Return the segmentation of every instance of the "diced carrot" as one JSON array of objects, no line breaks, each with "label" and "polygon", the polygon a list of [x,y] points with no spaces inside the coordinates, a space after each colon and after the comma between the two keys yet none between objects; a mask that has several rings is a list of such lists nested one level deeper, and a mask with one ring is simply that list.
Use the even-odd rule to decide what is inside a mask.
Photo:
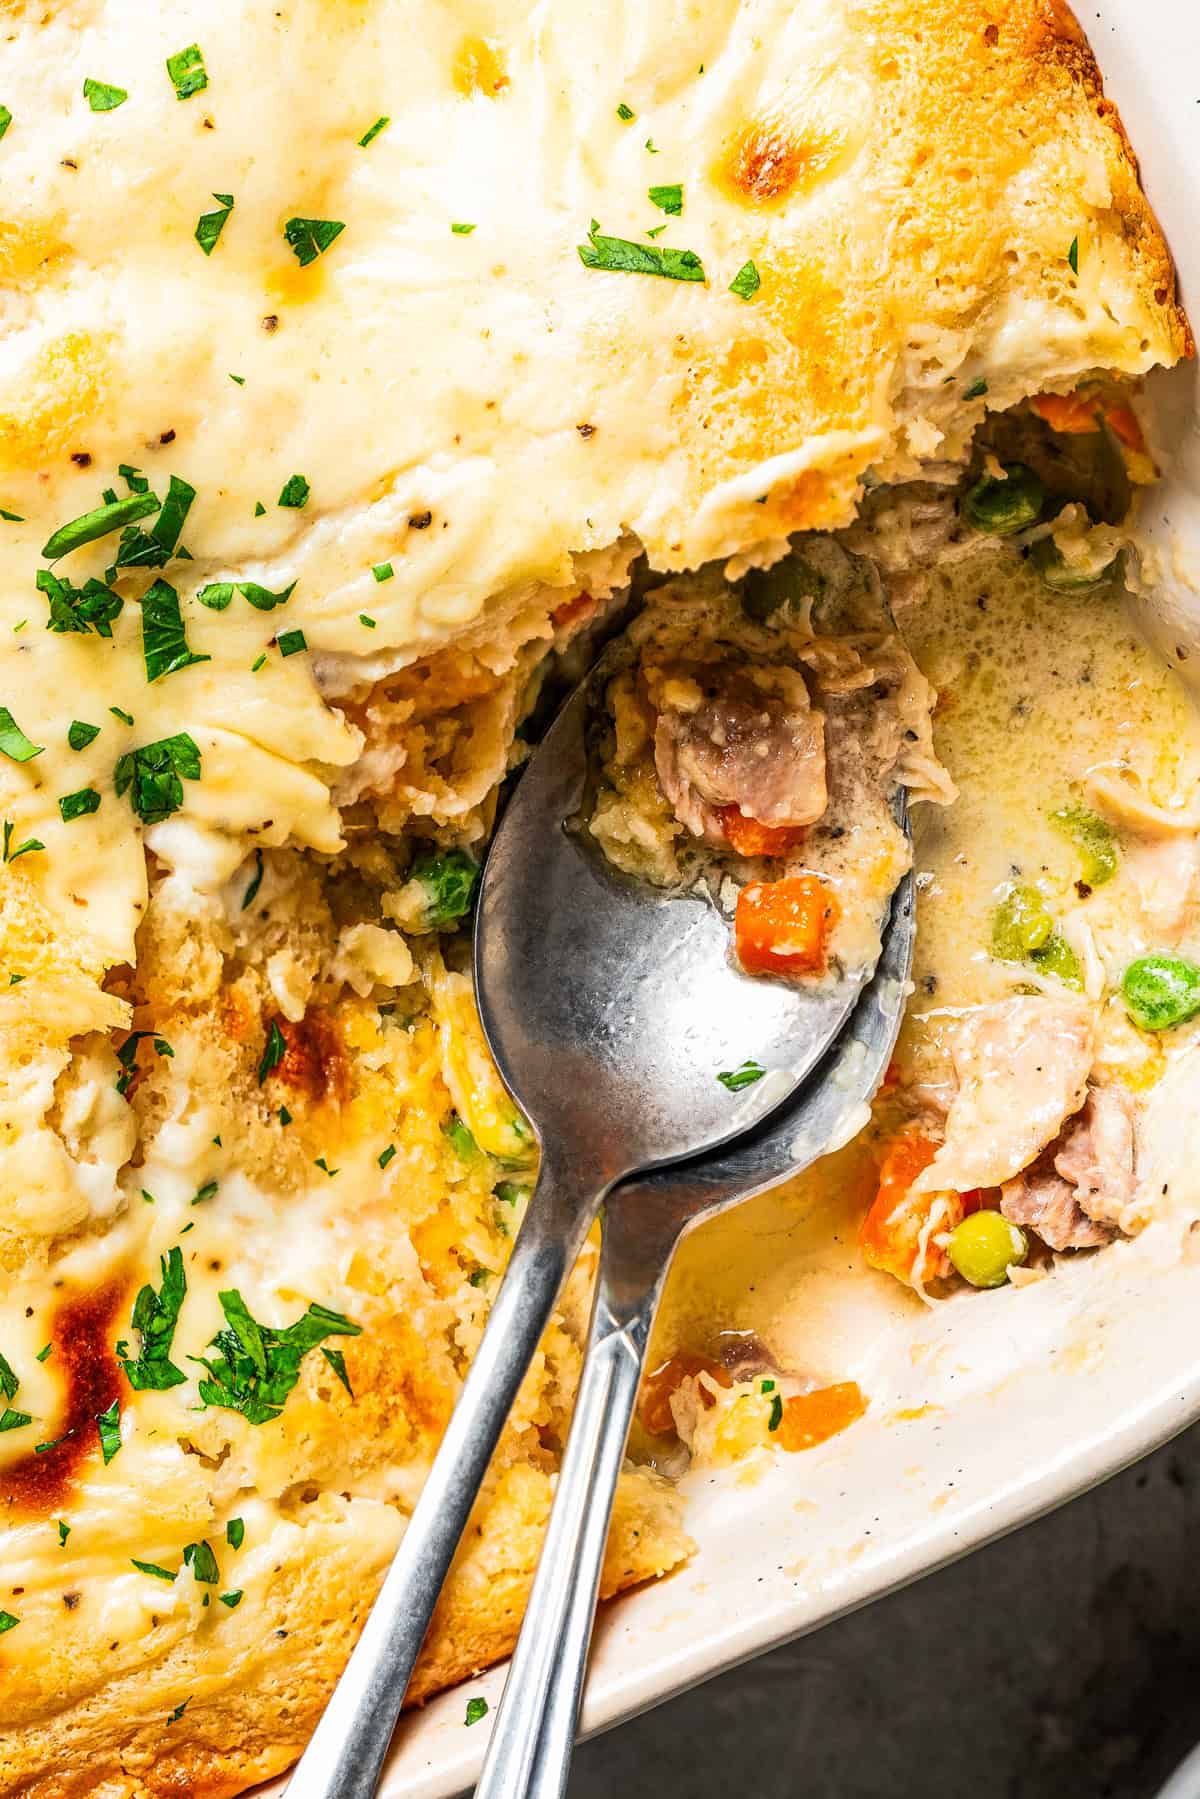
[{"label": "diced carrot", "polygon": [[565,602],[551,612],[551,621],[557,629],[580,622],[596,609],[597,603],[590,594],[582,593]]},{"label": "diced carrot", "polygon": [[[682,1352],[672,1357],[646,1376],[642,1386],[638,1410],[641,1424],[652,1435],[666,1435],[674,1432],[676,1426],[669,1401],[685,1379],[706,1372],[720,1387],[729,1388],[732,1384],[730,1374],[722,1364],[707,1357],[689,1352]],[[700,1390],[702,1402],[708,1405],[715,1403],[702,1386]]]},{"label": "diced carrot", "polygon": [[747,857],[766,856],[781,858],[800,846],[806,834],[804,827],[770,826],[744,814],[736,804],[718,808],[717,815],[723,832],[732,849],[740,855]]},{"label": "diced carrot", "polygon": [[805,875],[772,882],[752,882],[739,893],[735,919],[735,944],[740,963],[748,973],[797,974],[820,972],[825,968],[828,938],[840,915],[836,898],[830,887],[816,876]]},{"label": "diced carrot", "polygon": [[1057,433],[1071,435],[1097,432],[1100,428],[1101,404],[1095,396],[1087,396],[1077,391],[1069,394],[1039,394],[1030,400],[1031,408]]},{"label": "diced carrot", "polygon": [[868,1404],[856,1382],[848,1381],[831,1385],[806,1394],[793,1396],[785,1401],[776,1439],[785,1451],[796,1452],[813,1447],[845,1429],[865,1413]]},{"label": "diced carrot", "polygon": [[919,1174],[933,1161],[938,1145],[918,1131],[904,1130],[893,1140],[881,1162],[877,1195],[861,1224],[857,1238],[866,1263],[907,1283],[911,1282],[921,1246],[921,1238],[935,1205],[943,1201],[947,1211],[946,1228],[954,1228],[964,1214],[963,1200],[958,1194],[911,1194],[910,1189]]},{"label": "diced carrot", "polygon": [[1131,407],[1125,403],[1106,408],[1104,415],[1107,423],[1123,445],[1136,452],[1143,452],[1146,448],[1144,436],[1139,422]]}]

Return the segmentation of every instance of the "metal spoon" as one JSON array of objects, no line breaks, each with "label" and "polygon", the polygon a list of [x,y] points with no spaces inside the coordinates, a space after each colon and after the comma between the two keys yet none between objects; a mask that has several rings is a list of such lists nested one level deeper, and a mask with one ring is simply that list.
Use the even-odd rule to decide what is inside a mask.
[{"label": "metal spoon", "polygon": [[476,1799],[557,1799],[565,1790],[580,1705],[610,1515],[655,1313],[676,1246],[695,1225],[799,1172],[855,1135],[890,1059],[904,1010],[915,934],[911,876],[906,876],[893,901],[878,971],[827,1056],[793,1103],[725,1150],[624,1181],[610,1194],[604,1210],[603,1243],[586,1355],[546,1539],[476,1792]]},{"label": "metal spoon", "polygon": [[[403,1540],[337,1688],[289,1784],[289,1799],[371,1799],[432,1612],[516,1393],[598,1208],[618,1180],[713,1150],[757,1124],[792,1095],[846,1022],[871,970],[805,989],[748,979],[728,959],[728,926],[705,897],[663,897],[614,873],[567,822],[578,814],[587,790],[588,681],[567,702],[520,781],[492,845],[479,899],[474,959],[481,1016],[502,1074],[535,1125],[542,1153],[538,1180],[481,1342]],[[751,1056],[772,1073],[735,1098],[716,1079]]]}]

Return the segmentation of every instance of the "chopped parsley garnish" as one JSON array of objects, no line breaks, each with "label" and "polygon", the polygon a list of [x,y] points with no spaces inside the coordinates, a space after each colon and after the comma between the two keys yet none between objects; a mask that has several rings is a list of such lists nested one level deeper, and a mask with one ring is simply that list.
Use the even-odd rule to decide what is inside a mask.
[{"label": "chopped parsley garnish", "polygon": [[118,798],[130,792],[130,803],[136,815],[146,826],[157,824],[176,812],[183,804],[183,779],[196,780],[201,777],[201,756],[198,746],[188,733],[180,733],[142,746],[121,756],[114,767],[114,783]]},{"label": "chopped parsley garnish", "polygon": [[0,507],[0,518],[8,522],[25,522],[23,515],[19,515],[8,509]]},{"label": "chopped parsley garnish", "polygon": [[158,518],[150,529],[149,535],[169,554],[175,552],[187,516],[197,492],[191,484],[175,475],[171,475],[166,496]]},{"label": "chopped parsley garnish", "polygon": [[1067,261],[1073,273],[1078,274],[1079,264],[1079,241],[1077,235],[1072,241],[1067,254]]},{"label": "chopped parsley garnish", "polygon": [[184,100],[205,89],[209,85],[201,51],[195,43],[166,58],[166,68],[179,100]]},{"label": "chopped parsley garnish", "polygon": [[451,223],[451,230],[453,234],[462,235],[470,235],[476,228],[475,223],[461,222]]},{"label": "chopped parsley garnish", "polygon": [[243,1598],[243,1590],[239,1589],[228,1592],[219,1595],[219,1601],[230,1609],[236,1608]]},{"label": "chopped parsley garnish", "polygon": [[282,1127],[289,1126],[292,1121],[292,1116],[286,1105],[281,1105],[278,1112],[279,1122]]},{"label": "chopped parsley garnish", "polygon": [[372,572],[377,583],[382,583],[394,577],[394,568],[391,561],[373,565]]},{"label": "chopped parsley garnish", "polygon": [[321,1345],[321,1354],[351,1398],[355,1397],[346,1367],[344,1355],[342,1351]]},{"label": "chopped parsley garnish", "polygon": [[130,1357],[124,1340],[117,1342],[115,1354],[134,1390],[167,1390],[183,1383],[186,1376],[169,1358],[179,1314],[188,1288],[181,1250],[173,1245],[167,1257],[160,1257],[161,1286],[158,1292],[148,1283],[140,1289],[133,1306],[130,1322],[141,1338],[140,1351],[136,1359]]},{"label": "chopped parsley garnish", "polygon": [[287,1050],[287,1043],[279,1027],[278,1020],[272,1019],[264,1051],[258,1067],[258,1083],[261,1087],[269,1074],[282,1062]]},{"label": "chopped parsley garnish", "polygon": [[262,848],[256,848],[255,853],[256,869],[246,889],[240,909],[244,912],[250,906],[257,895],[262,883],[264,866]]},{"label": "chopped parsley garnish", "polygon": [[253,515],[256,519],[265,515],[267,510],[264,504],[260,501],[256,501]]},{"label": "chopped parsley garnish", "polygon": [[191,1202],[193,1206],[201,1204],[206,1202],[215,1196],[219,1189],[219,1184],[217,1180],[211,1180],[202,1185],[195,1194]]},{"label": "chopped parsley garnish", "polygon": [[495,1197],[502,1203],[515,1205],[520,1201],[528,1198],[531,1190],[528,1184],[506,1180],[501,1180],[494,1189]]},{"label": "chopped parsley garnish", "polygon": [[69,726],[68,735],[68,743],[71,750],[78,752],[89,746],[100,734],[100,727],[81,721],[73,720]]},{"label": "chopped parsley garnish", "polygon": [[168,1583],[174,1583],[177,1577],[177,1572],[172,1572],[157,1564],[130,1557],[132,1565],[142,1573]]},{"label": "chopped parsley garnish", "polygon": [[9,864],[29,853],[44,851],[45,845],[41,840],[30,838],[13,848],[12,841],[15,827],[12,821],[5,819],[2,826],[2,860],[4,864]]},{"label": "chopped parsley garnish", "polygon": [[582,263],[590,269],[637,273],[682,281],[704,282],[705,278],[703,266],[698,255],[694,251],[634,243],[628,240],[600,234],[598,225],[593,220],[588,244],[576,246]]},{"label": "chopped parsley garnish", "polygon": [[[7,106],[0,105],[0,138],[2,140],[12,122],[12,114]],[[9,517],[7,513],[0,516]]]},{"label": "chopped parsley garnish", "polygon": [[110,1407],[96,1417],[103,1463],[107,1466],[121,1449],[119,1400],[114,1400]]},{"label": "chopped parsley garnish", "polygon": [[173,1059],[174,1051],[166,1039],[151,1031],[135,1031],[130,1034],[117,1052],[117,1059],[124,1072],[116,1083],[116,1091],[123,1096],[127,1093],[136,1072],[138,1046],[145,1038],[152,1038],[156,1053],[161,1057]]},{"label": "chopped parsley garnish", "polygon": [[717,1075],[718,1081],[731,1092],[737,1092],[763,1078],[767,1071],[755,1061],[747,1060],[735,1071],[723,1071]]},{"label": "chopped parsley garnish", "polygon": [[627,123],[633,121],[636,116],[635,112],[623,101],[617,105],[616,111],[618,118]]},{"label": "chopped parsley garnish", "polygon": [[775,1391],[777,1383],[772,1379],[763,1379],[760,1383],[760,1392],[765,1395]]},{"label": "chopped parsley garnish", "polygon": [[40,1363],[43,1363],[50,1358],[53,1350],[53,1343],[47,1343],[37,1354],[35,1359]]},{"label": "chopped parsley garnish", "polygon": [[651,240],[655,239],[663,233],[667,228],[667,222],[665,222],[653,228],[648,228],[645,235]]},{"label": "chopped parsley garnish", "polygon": [[369,615],[361,612],[358,616],[360,623],[366,628],[373,629],[377,627],[377,621]]},{"label": "chopped parsley garnish", "polygon": [[233,195],[213,192],[213,197],[218,203],[219,209],[201,215],[197,222],[194,233],[194,238],[206,256],[211,256],[234,206]]},{"label": "chopped parsley garnish", "polygon": [[488,1714],[489,1708],[487,1700],[481,1697],[472,1697],[466,1704],[465,1724],[470,1726],[480,1721]]},{"label": "chopped parsley garnish", "polygon": [[285,239],[293,251],[301,267],[307,266],[328,250],[345,228],[344,222],[312,218],[294,217],[286,222],[283,233]]},{"label": "chopped parsley garnish", "polygon": [[208,584],[199,590],[196,597],[200,604],[211,610],[220,612],[226,610],[232,602],[235,584],[228,582]]},{"label": "chopped parsley garnish", "polygon": [[0,1634],[6,1633],[14,1628],[19,1624],[20,1620],[17,1616],[5,1610],[0,1610]]},{"label": "chopped parsley garnish", "polygon": [[963,392],[963,399],[967,401],[982,397],[988,393],[988,382],[982,378],[977,378]]},{"label": "chopped parsley garnish", "polygon": [[302,629],[298,628],[281,633],[277,636],[276,641],[281,657],[286,658],[306,650],[308,646],[305,635]]},{"label": "chopped parsley garnish", "polygon": [[147,682],[151,683],[168,674],[211,660],[209,654],[192,652],[187,641],[186,628],[182,618],[178,592],[164,580],[157,578],[143,596],[141,603],[144,664]]},{"label": "chopped parsley garnish", "polygon": [[390,117],[386,115],[380,115],[357,142],[359,147],[366,147],[390,124]]},{"label": "chopped parsley garnish", "polygon": [[118,467],[118,473],[125,481],[131,492],[146,493],[150,490],[149,480],[142,471],[131,465],[120,463]]},{"label": "chopped parsley garnish", "polygon": [[119,707],[114,705],[109,708],[110,713],[128,726],[132,726],[135,722],[133,716]]},{"label": "chopped parsley garnish", "polygon": [[311,489],[307,478],[301,474],[292,474],[285,483],[276,504],[282,508],[302,509],[308,502]]},{"label": "chopped parsley garnish", "polygon": [[32,1415],[26,1412],[7,1407],[0,1414],[0,1434],[16,1429],[21,1428],[32,1422]]},{"label": "chopped parsley garnish", "polygon": [[768,1423],[768,1431],[773,1432],[778,1429],[783,1415],[783,1403],[782,1396],[776,1391],[773,1395]]},{"label": "chopped parsley garnish", "polygon": [[476,1288],[481,1288],[487,1285],[490,1275],[490,1270],[481,1266],[473,1270],[469,1276],[469,1284]]},{"label": "chopped parsley garnish", "polygon": [[226,1541],[235,1551],[241,1548],[244,1539],[245,1531],[244,1520],[240,1517],[236,1517],[227,1521],[225,1532]]},{"label": "chopped parsley garnish", "polygon": [[376,1160],[380,1169],[385,1169],[396,1155],[396,1149],[394,1144],[388,1144]]},{"label": "chopped parsley garnish", "polygon": [[269,611],[286,603],[297,584],[294,580],[283,590],[275,593],[256,583],[250,582],[240,582],[236,584],[239,592],[256,610]]},{"label": "chopped parsley garnish", "polygon": [[60,1546],[65,1546],[68,1538],[71,1533],[71,1526],[67,1524],[63,1519],[56,1520]]},{"label": "chopped parsley garnish", "polygon": [[672,215],[681,215],[683,208],[683,190],[681,184],[667,184],[649,187],[648,197],[653,204],[665,213]]},{"label": "chopped parsley garnish", "polygon": [[278,1330],[258,1323],[250,1314],[242,1295],[236,1289],[223,1291],[218,1295],[227,1324],[209,1345],[218,1352],[213,1359],[192,1357],[207,1370],[208,1378],[199,1380],[199,1393],[204,1404],[237,1411],[254,1425],[279,1417],[287,1398],[296,1385],[304,1356],[330,1336],[358,1336],[362,1329],[343,1315],[318,1304],[311,1304],[305,1314],[290,1326]]},{"label": "chopped parsley garnish", "polygon": [[8,708],[0,705],[0,752],[14,762],[26,763],[42,753],[45,746],[35,745],[21,729]]},{"label": "chopped parsley garnish", "polygon": [[315,1166],[321,1169],[326,1174],[328,1178],[333,1178],[339,1172],[339,1168],[330,1168],[325,1157],[322,1156],[315,1159]]},{"label": "chopped parsley garnish", "polygon": [[478,1147],[469,1128],[458,1114],[453,1113],[445,1126],[445,1134],[456,1153],[464,1160],[471,1160],[479,1155]]},{"label": "chopped parsley garnish", "polygon": [[190,1566],[195,1580],[206,1584],[214,1585],[219,1583],[220,1575],[215,1555],[206,1539],[184,1546],[183,1557],[185,1566]]},{"label": "chopped parsley garnish", "polygon": [[430,851],[418,855],[412,864],[411,878],[419,882],[426,893],[425,918],[429,928],[439,929],[454,925],[469,912],[475,895],[480,873],[478,864],[463,850],[454,849],[444,852]]},{"label": "chopped parsley garnish", "polygon": [[190,1702],[190,1696],[179,1703],[167,1717],[166,1723],[169,1724],[179,1720],[182,1716],[187,1706]]},{"label": "chopped parsley garnish", "polygon": [[122,499],[114,499],[60,527],[43,546],[42,554],[47,560],[54,561],[71,552],[159,510],[159,501],[151,492],[134,492]]},{"label": "chopped parsley garnish", "polygon": [[86,787],[61,797],[57,801],[63,823],[96,813],[101,806],[101,795],[95,788]]},{"label": "chopped parsley garnish", "polygon": [[128,91],[113,85],[109,85],[87,77],[83,85],[83,94],[93,112],[106,112],[114,110],[123,104],[128,98]]},{"label": "chopped parsley garnish", "polygon": [[229,379],[239,386],[245,385],[246,377],[233,373],[229,373]]},{"label": "chopped parsley garnish", "polygon": [[19,1378],[6,1358],[0,1352],[0,1392],[6,1400],[14,1399],[19,1387]]},{"label": "chopped parsley garnish", "polygon": [[753,261],[748,259],[741,267],[729,285],[729,291],[737,295],[744,300],[750,300],[761,286],[761,278]]},{"label": "chopped parsley garnish", "polygon": [[47,598],[49,613],[46,629],[54,632],[86,634],[94,630],[98,636],[108,639],[112,637],[111,623],[120,613],[124,603],[121,597],[96,578],[89,578],[81,588],[57,576],[51,569],[39,569],[36,576],[37,589]]},{"label": "chopped parsley garnish", "polygon": [[644,148],[651,154],[658,154],[659,152],[656,146],[653,145],[652,138],[648,137],[645,143]]}]

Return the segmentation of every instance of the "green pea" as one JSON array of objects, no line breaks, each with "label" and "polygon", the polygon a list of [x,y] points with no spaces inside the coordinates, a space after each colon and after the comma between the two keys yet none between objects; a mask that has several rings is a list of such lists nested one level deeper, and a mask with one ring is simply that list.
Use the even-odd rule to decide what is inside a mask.
[{"label": "green pea", "polygon": [[1028,1244],[1024,1232],[996,1211],[982,1210],[964,1218],[949,1237],[948,1253],[953,1266],[964,1279],[977,1288],[996,1288],[1006,1283],[1010,1266],[1023,1264],[1028,1254]]},{"label": "green pea", "polygon": [[480,872],[478,864],[462,850],[452,849],[446,852],[424,851],[415,858],[410,872],[412,878],[420,882],[426,893],[426,922],[430,928],[440,929],[453,926],[468,913],[473,902]]},{"label": "green pea", "polygon": [[1050,536],[1032,545],[1029,551],[1029,559],[1048,588],[1058,592],[1079,592],[1093,590],[1105,584],[1111,577],[1116,569],[1118,558],[1114,558],[1101,569],[1093,571],[1079,568],[1067,562]]},{"label": "green pea", "polygon": [[1119,862],[1116,840],[1109,826],[1095,813],[1082,806],[1063,806],[1050,814],[1050,822],[1074,843],[1080,854],[1084,882],[1093,888],[1103,885],[1116,874]]},{"label": "green pea", "polygon": [[960,501],[960,512],[967,522],[979,530],[993,535],[1008,536],[1027,529],[1039,520],[1044,506],[1045,492],[1041,480],[1033,470],[1020,463],[1004,464],[1004,480],[986,476],[964,493]]},{"label": "green pea", "polygon": [[1054,918],[1038,888],[1027,884],[1018,884],[1011,887],[997,908],[993,917],[992,934],[992,953],[1002,960],[1024,961],[1031,953],[1046,945],[1054,931]]},{"label": "green pea", "polygon": [[1145,1030],[1161,1031],[1185,1022],[1200,1011],[1200,966],[1185,958],[1159,954],[1137,958],[1126,970],[1122,983],[1122,990],[1128,1014],[1135,1024]]}]

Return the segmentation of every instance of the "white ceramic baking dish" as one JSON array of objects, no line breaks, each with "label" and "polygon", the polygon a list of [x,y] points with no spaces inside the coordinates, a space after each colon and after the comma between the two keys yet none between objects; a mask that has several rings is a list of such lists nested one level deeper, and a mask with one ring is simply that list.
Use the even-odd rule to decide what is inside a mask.
[{"label": "white ceramic baking dish", "polygon": [[[1185,1184],[1191,1179],[1193,1216],[1200,1208],[1200,1070],[1192,1068],[1193,1118],[1178,1117],[1172,1190],[1182,1210],[1136,1239],[1071,1266],[1038,1287],[977,1295],[925,1315],[909,1305],[866,1328],[854,1282],[802,1254],[794,1275],[795,1341],[779,1346],[803,1357],[804,1348],[859,1379],[873,1404],[864,1422],[819,1450],[686,1481],[689,1526],[700,1548],[682,1572],[608,1606],[598,1623],[584,1723],[589,1733],[611,1725],[723,1669],[858,1606],[1049,1509],[1118,1470],[1200,1416],[1200,1232],[1188,1254]],[[1144,180],[1179,263],[1185,299],[1200,310],[1200,89],[1200,9],[1194,0],[1095,0],[1081,17],[1142,161]],[[1170,471],[1144,523],[1161,565],[1159,595],[1144,620],[1147,628],[1191,649],[1200,684],[1200,392],[1191,366],[1162,379],[1156,390]],[[464,1727],[465,1696],[482,1693],[494,1707],[503,1686],[503,1668],[440,1698],[402,1724],[385,1783],[386,1799],[439,1799],[471,1784],[482,1756],[487,1726]]]}]

